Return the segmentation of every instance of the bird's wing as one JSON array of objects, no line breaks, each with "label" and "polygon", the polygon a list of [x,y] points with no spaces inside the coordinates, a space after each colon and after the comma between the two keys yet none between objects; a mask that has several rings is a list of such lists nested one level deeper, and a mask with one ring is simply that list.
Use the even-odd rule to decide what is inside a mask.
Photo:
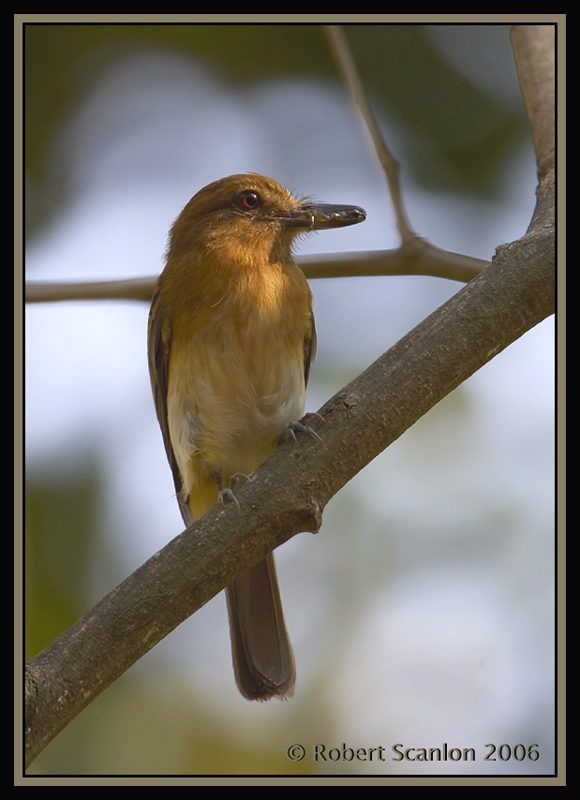
[{"label": "bird's wing", "polygon": [[304,370],[305,386],[307,385],[309,376],[310,367],[315,358],[317,347],[317,337],[314,316],[311,312],[311,328],[309,334],[305,336],[304,343]]},{"label": "bird's wing", "polygon": [[158,284],[153,297],[148,324],[148,362],[155,407],[168,459],[171,469],[181,512],[187,526],[193,521],[189,508],[182,495],[182,479],[170,438],[167,404],[169,364],[172,336],[171,327],[166,318],[160,296],[160,285]]}]

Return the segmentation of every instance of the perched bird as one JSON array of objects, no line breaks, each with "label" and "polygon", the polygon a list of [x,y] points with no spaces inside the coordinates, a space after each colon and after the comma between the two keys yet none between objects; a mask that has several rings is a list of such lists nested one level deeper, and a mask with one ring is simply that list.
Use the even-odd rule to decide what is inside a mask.
[{"label": "perched bird", "polygon": [[[165,268],[158,280],[149,316],[148,351],[150,374],[155,404],[184,522],[189,525],[219,501],[231,497],[237,476],[251,474],[274,449],[286,427],[295,425],[303,415],[306,383],[317,345],[310,287],[291,255],[296,235],[312,230],[340,227],[364,221],[366,213],[358,207],[323,205],[294,198],[287,190],[269,178],[251,173],[228,176],[203,188],[189,201],[171,228]],[[226,589],[235,678],[243,697],[258,700],[292,696],[295,682],[294,659],[283,616],[272,553]]]}]

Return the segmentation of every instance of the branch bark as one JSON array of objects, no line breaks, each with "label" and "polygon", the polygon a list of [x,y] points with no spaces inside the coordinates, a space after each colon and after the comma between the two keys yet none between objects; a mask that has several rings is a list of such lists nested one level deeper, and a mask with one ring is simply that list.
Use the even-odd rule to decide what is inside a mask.
[{"label": "branch bark", "polygon": [[[238,490],[241,513],[233,506],[217,506],[162,549],[49,646],[26,664],[26,766],[76,715],[136,661],[234,579],[276,547],[301,531],[319,531],[325,505],[349,480],[447,394],[531,328],[555,311],[555,269],[554,170],[548,168],[550,148],[541,136],[536,147],[542,155],[535,213],[526,234],[515,242],[499,247],[491,264],[320,409],[321,420],[312,423],[324,440],[324,447],[312,439],[286,440]],[[519,78],[528,90],[544,92],[540,81],[528,81],[529,72],[524,64]],[[518,45],[514,44],[519,70]]]},{"label": "branch bark", "polygon": [[532,132],[538,168],[538,176],[540,183],[545,180],[549,172],[554,170],[555,162],[555,25],[514,25],[511,30],[511,37],[521,91]]}]

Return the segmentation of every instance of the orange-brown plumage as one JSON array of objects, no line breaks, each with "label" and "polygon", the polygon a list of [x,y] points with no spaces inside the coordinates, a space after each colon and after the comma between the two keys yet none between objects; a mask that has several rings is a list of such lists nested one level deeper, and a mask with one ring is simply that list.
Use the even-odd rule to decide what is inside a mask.
[{"label": "orange-brown plumage", "polygon": [[[305,277],[292,258],[292,243],[301,231],[350,224],[364,220],[364,212],[357,208],[321,206],[298,200],[277,183],[257,174],[234,175],[206,186],[190,200],[172,227],[165,268],[159,279],[150,314],[148,343],[150,371],[156,408],[184,519],[187,525],[215,504],[236,473],[249,474],[273,451],[285,426],[303,416],[305,388],[316,343],[311,291]],[[294,660],[284,624],[272,554],[227,589],[235,674],[241,693],[250,699],[291,696],[295,682]]]}]

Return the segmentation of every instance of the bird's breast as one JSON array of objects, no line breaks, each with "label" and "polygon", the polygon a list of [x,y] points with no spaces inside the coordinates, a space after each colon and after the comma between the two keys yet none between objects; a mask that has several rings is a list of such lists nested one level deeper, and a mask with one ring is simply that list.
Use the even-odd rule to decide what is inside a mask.
[{"label": "bird's breast", "polygon": [[183,473],[186,462],[196,459],[218,468],[225,474],[253,471],[272,450],[287,423],[302,416],[305,396],[304,361],[304,340],[309,334],[312,323],[310,290],[305,279],[277,271],[258,282],[248,279],[228,288],[213,306],[192,308],[187,318],[175,327],[169,367],[168,418],[173,448]]}]

